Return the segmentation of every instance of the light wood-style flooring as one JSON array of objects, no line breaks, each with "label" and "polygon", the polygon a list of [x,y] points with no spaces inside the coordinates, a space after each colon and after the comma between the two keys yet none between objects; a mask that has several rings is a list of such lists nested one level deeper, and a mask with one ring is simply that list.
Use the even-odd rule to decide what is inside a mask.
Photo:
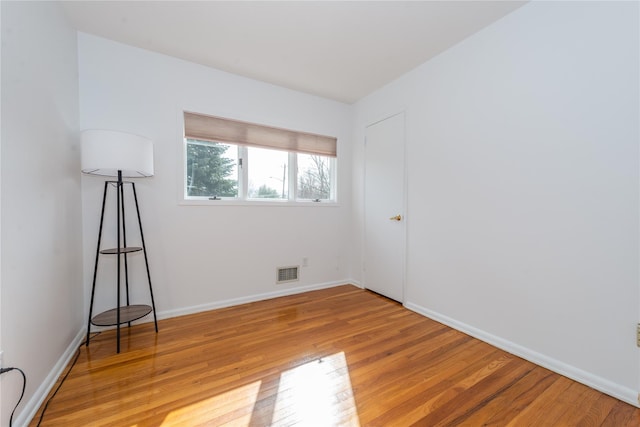
[{"label": "light wood-style flooring", "polygon": [[[348,285],[160,321],[157,335],[151,322],[123,329],[122,352],[116,355],[115,331],[104,332],[92,339],[90,347],[81,347],[79,358],[43,416],[42,426],[106,426],[129,427],[160,426],[468,426],[640,426],[640,410],[410,311],[400,305],[368,291]],[[37,426],[42,407],[30,425]]]}]

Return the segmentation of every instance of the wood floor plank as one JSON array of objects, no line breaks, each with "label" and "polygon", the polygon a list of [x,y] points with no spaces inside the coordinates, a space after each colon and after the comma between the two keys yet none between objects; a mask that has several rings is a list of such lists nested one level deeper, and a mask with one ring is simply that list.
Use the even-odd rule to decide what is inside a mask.
[{"label": "wood floor plank", "polygon": [[483,406],[528,374],[534,368],[516,359],[513,359],[504,364],[493,364],[487,367],[490,374],[482,378],[479,382],[473,383],[465,389],[460,391],[455,398],[451,399],[435,411],[431,412],[416,424],[426,425],[459,425],[467,421],[469,415],[476,411],[476,409]]},{"label": "wood floor plank", "polygon": [[[373,420],[373,425],[412,425],[418,422],[424,425],[429,425],[425,418],[447,404],[463,391],[470,387],[488,375],[497,367],[508,363],[508,358],[503,353],[496,350],[492,352],[460,371],[446,371],[444,377],[432,386],[421,391],[414,390],[407,400],[401,401],[390,397],[389,402],[394,403],[384,415]],[[401,398],[406,399],[407,395]]]},{"label": "wood floor plank", "polygon": [[[80,347],[78,360],[44,415],[41,425],[70,427],[271,426],[483,426],[640,426],[640,410],[417,314],[388,299],[353,286],[347,285],[159,321],[158,335],[150,323],[122,329],[121,354],[115,354],[115,331],[106,331],[94,336],[89,347]],[[42,408],[29,425],[36,427]]]},{"label": "wood floor plank", "polygon": [[640,414],[638,410],[618,400],[602,424],[603,427],[635,427],[640,426]]},{"label": "wood floor plank", "polygon": [[578,421],[577,426],[580,427],[587,427],[603,425],[605,420],[613,408],[618,402],[618,400],[609,396],[599,393],[596,400],[585,412],[582,418]]},{"label": "wood floor plank", "polygon": [[566,400],[566,404],[567,408],[561,416],[555,421],[559,425],[570,425],[569,423],[576,424],[575,420],[578,419],[586,413],[595,403],[600,394],[599,392],[584,385],[575,382],[569,389],[568,393],[561,397]]},{"label": "wood floor plank", "polygon": [[477,408],[463,420],[463,424],[468,425],[499,426],[504,425],[526,407],[532,403],[532,401],[551,385],[558,378],[552,372],[540,367],[536,366],[517,382],[505,390],[495,396],[484,405]]}]

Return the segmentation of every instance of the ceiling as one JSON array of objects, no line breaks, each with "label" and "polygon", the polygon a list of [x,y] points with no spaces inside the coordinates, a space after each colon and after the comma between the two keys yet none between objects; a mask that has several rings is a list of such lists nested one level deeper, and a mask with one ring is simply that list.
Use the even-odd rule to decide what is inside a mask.
[{"label": "ceiling", "polygon": [[519,1],[307,1],[292,2],[196,1],[63,1],[64,9],[72,25],[80,31],[262,81],[346,103],[352,103],[381,87],[526,3]]}]

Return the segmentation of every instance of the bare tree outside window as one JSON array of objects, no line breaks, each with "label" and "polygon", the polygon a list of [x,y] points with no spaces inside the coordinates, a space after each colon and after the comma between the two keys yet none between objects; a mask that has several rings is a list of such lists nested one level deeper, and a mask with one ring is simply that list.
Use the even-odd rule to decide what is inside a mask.
[{"label": "bare tree outside window", "polygon": [[330,199],[331,195],[331,171],[330,158],[325,156],[302,154],[298,154],[298,198],[305,199],[318,199],[322,200]]}]

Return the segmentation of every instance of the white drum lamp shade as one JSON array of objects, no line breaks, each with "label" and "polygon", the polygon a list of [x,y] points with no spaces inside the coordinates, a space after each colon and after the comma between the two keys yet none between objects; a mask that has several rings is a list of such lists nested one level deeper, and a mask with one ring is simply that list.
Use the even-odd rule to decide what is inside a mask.
[{"label": "white drum lamp shade", "polygon": [[124,132],[107,130],[86,130],[81,133],[81,168],[83,173],[106,176],[118,176],[118,171],[122,171],[122,177],[132,178],[139,177],[149,177],[154,175],[153,156],[153,144],[151,140],[140,136]]}]

